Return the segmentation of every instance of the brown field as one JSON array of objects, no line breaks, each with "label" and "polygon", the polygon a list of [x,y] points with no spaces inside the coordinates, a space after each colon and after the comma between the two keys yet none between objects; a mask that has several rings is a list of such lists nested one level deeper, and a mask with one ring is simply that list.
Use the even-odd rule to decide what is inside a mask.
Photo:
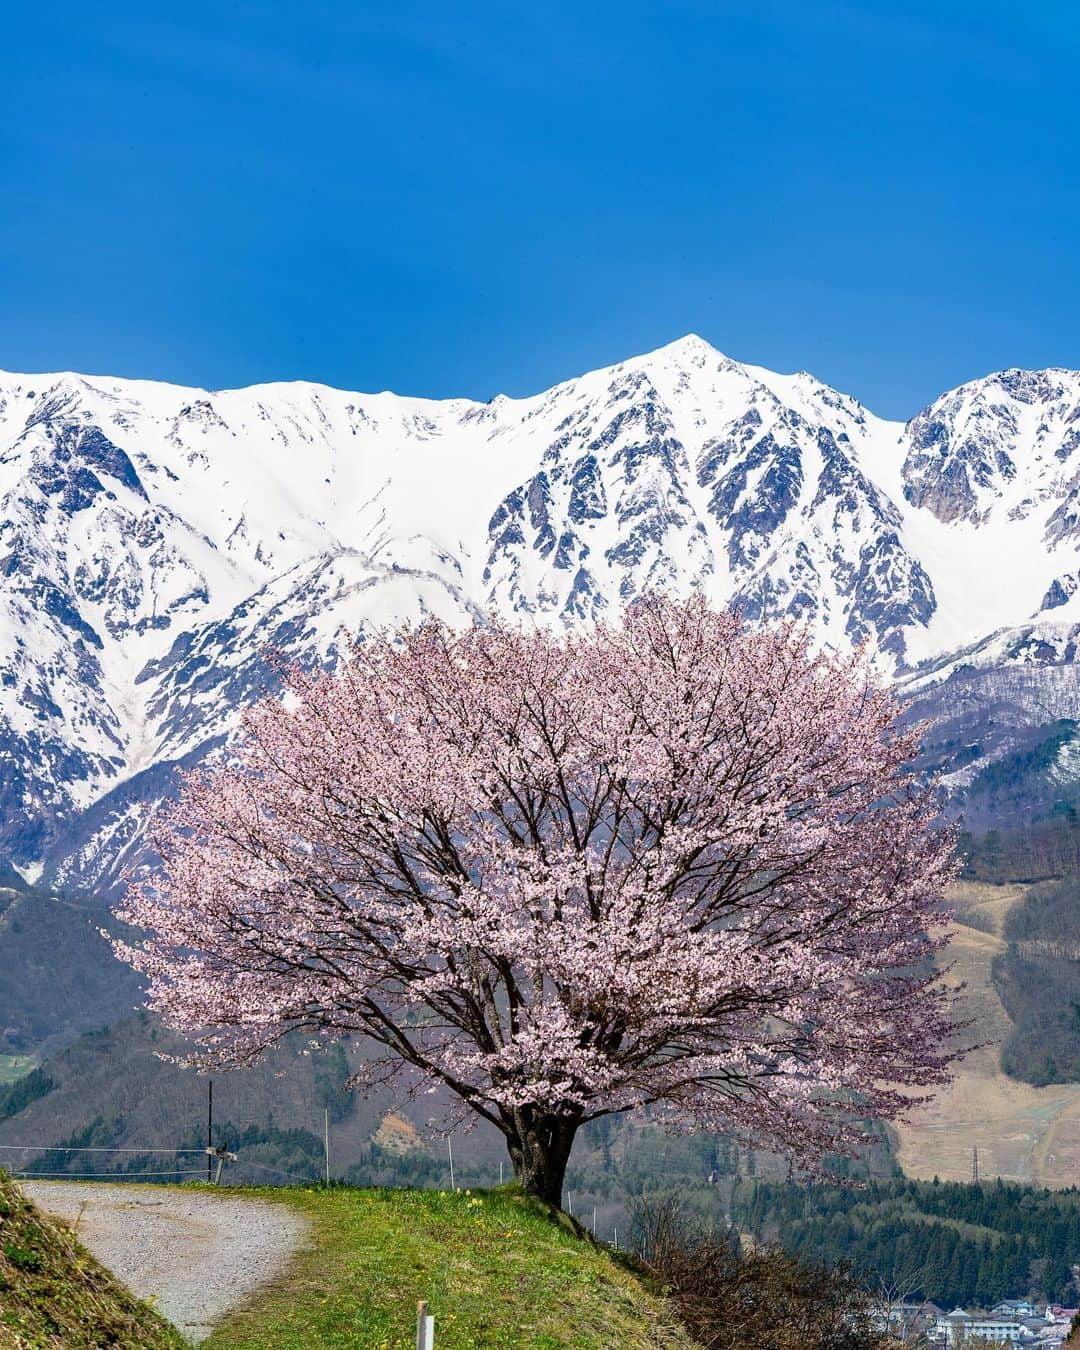
[{"label": "brown field", "polygon": [[961,1015],[974,1021],[966,1042],[977,1040],[984,1044],[970,1051],[959,1065],[955,1081],[895,1132],[898,1158],[906,1174],[916,1178],[971,1179],[973,1151],[977,1147],[981,1178],[998,1176],[1054,1187],[1080,1184],[1080,1083],[1037,1088],[1005,1076],[999,1066],[999,1048],[1011,1025],[990,980],[990,962],[1004,946],[1000,934],[1007,909],[1025,892],[1023,887],[964,883],[956,887],[953,897],[960,921],[946,958],[955,965],[950,980],[967,985],[960,997]]}]

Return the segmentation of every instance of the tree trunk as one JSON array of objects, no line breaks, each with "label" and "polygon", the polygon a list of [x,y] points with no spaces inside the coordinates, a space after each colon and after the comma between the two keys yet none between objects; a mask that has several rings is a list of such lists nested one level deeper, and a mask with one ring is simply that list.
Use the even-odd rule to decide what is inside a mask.
[{"label": "tree trunk", "polygon": [[524,1192],[561,1210],[565,1173],[579,1124],[575,1119],[559,1116],[541,1115],[524,1108],[513,1112],[507,1142],[516,1177]]}]

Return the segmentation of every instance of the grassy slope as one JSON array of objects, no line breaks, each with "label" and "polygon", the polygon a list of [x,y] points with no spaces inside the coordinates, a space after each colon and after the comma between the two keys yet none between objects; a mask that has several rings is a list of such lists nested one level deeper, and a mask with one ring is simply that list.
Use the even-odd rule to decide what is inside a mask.
[{"label": "grassy slope", "polygon": [[468,1347],[597,1350],[618,1346],[622,1350],[692,1350],[692,1344],[662,1301],[650,1294],[632,1272],[513,1191],[455,1192],[344,1189],[271,1191],[266,1195],[298,1207],[314,1226],[314,1242],[283,1286],[267,1293],[213,1334],[207,1350],[305,1350],[316,1345],[327,1350],[413,1350],[417,1299],[428,1299],[440,1350],[464,1350]]},{"label": "grassy slope", "polygon": [[67,1230],[41,1215],[0,1171],[0,1346],[14,1350],[81,1350],[108,1345],[123,1350],[178,1350],[186,1342],[150,1308],[136,1299],[81,1247]]},{"label": "grassy slope", "polygon": [[34,1056],[26,1054],[18,1055],[10,1055],[0,1054],[0,1088],[10,1084],[25,1076],[38,1066],[39,1060]]}]

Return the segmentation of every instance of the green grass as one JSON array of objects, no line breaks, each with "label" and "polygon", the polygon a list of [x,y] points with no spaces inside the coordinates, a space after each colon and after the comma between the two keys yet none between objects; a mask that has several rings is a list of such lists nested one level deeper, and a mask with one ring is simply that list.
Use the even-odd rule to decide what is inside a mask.
[{"label": "green grass", "polygon": [[14,1082],[28,1074],[38,1066],[39,1060],[32,1055],[26,1054],[17,1056],[0,1054],[0,1087]]},{"label": "green grass", "polygon": [[148,1306],[136,1299],[82,1248],[67,1229],[40,1214],[4,1173],[0,1171],[0,1346],[21,1350],[85,1350],[109,1345],[117,1350],[178,1350],[187,1343]]},{"label": "green grass", "polygon": [[512,1347],[516,1350],[692,1350],[693,1344],[662,1300],[648,1291],[633,1271],[573,1231],[568,1222],[507,1188],[488,1192],[447,1192],[334,1188],[327,1190],[269,1190],[256,1193],[297,1208],[312,1225],[312,1244],[279,1287],[266,1292],[218,1329],[207,1343],[208,1350],[304,1350],[414,1350],[416,1301],[427,1298],[434,1319],[437,1350]]}]

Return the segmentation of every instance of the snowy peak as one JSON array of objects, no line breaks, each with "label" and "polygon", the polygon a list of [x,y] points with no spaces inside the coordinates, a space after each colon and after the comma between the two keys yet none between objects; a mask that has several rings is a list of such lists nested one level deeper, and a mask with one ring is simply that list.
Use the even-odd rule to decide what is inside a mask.
[{"label": "snowy peak", "polygon": [[[495,609],[536,622],[575,625],[611,615],[645,589],[700,590],[716,603],[738,603],[750,618],[803,615],[829,643],[870,642],[887,670],[956,651],[1060,651],[1037,636],[1051,619],[1062,632],[1080,622],[1080,376],[1066,371],[1004,372],[945,394],[906,426],[884,421],[807,373],[784,375],[734,361],[692,334],[657,350],[569,380],[531,398],[437,401],[287,382],[224,392],[72,374],[0,377],[0,618],[9,639],[0,653],[0,857],[72,884],[107,884],[119,857],[137,845],[147,805],[167,790],[171,764],[195,762],[229,736],[243,705],[274,686],[267,648],[306,662],[334,661],[365,630],[435,613],[457,624]],[[989,634],[1008,626],[1029,635],[1022,643],[986,645]]]},{"label": "snowy peak", "polygon": [[574,622],[592,618],[649,587],[700,588],[719,600],[737,600],[755,617],[794,612],[814,618],[833,639],[873,637],[886,652],[902,652],[904,626],[923,622],[933,607],[932,586],[900,541],[901,512],[886,490],[873,484],[867,467],[886,446],[898,478],[897,428],[873,418],[859,404],[805,375],[780,376],[732,361],[694,337],[559,387],[528,419],[528,435],[536,437],[538,415],[549,415],[548,434],[536,471],[505,496],[489,521],[489,550],[482,578],[490,601],[502,608]]},{"label": "snowy peak", "polygon": [[907,427],[908,450],[904,465],[905,495],[914,505],[927,507],[943,522],[959,520],[981,523],[999,514],[1018,520],[1039,512],[1049,503],[1046,538],[1051,545],[1073,531],[1065,501],[1075,498],[1080,456],[1080,374],[1063,370],[1026,371],[1009,370],[972,382],[942,396],[912,420]]}]

